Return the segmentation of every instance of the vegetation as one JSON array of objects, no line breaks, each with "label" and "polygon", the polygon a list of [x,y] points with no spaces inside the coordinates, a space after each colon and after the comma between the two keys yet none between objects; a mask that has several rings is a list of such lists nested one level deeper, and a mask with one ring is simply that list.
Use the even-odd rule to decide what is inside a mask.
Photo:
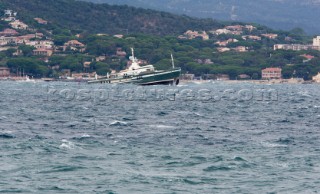
[{"label": "vegetation", "polygon": [[[276,31],[263,26],[256,25],[256,30],[244,33],[259,36],[264,33],[277,33],[279,38],[271,39],[262,37],[260,41],[246,40],[237,35],[216,35],[210,34],[210,39],[205,41],[198,38],[190,40],[176,38],[188,30],[211,30],[223,27],[228,24],[240,24],[234,23],[218,22],[210,19],[203,20],[182,16],[124,6],[97,5],[92,3],[80,2],[72,0],[49,0],[45,1],[39,0],[0,0],[0,9],[11,8],[18,12],[19,18],[32,27],[54,41],[56,47],[63,46],[65,42],[76,39],[85,44],[86,48],[85,52],[70,49],[61,50],[50,57],[32,56],[33,47],[24,45],[15,46],[5,51],[0,51],[0,66],[9,66],[14,74],[22,70],[35,77],[59,77],[63,69],[69,69],[73,72],[96,72],[100,75],[104,75],[113,70],[122,70],[127,64],[128,58],[131,53],[131,48],[135,48],[135,53],[137,57],[155,65],[159,69],[166,69],[171,67],[170,54],[174,55],[176,66],[181,67],[184,73],[192,73],[198,76],[204,76],[208,74],[228,74],[231,79],[237,79],[239,74],[246,74],[255,80],[261,77],[261,69],[268,67],[282,67],[284,78],[298,77],[308,79],[320,71],[320,52],[312,50],[306,51],[297,51],[273,50],[273,45],[281,43],[292,44],[305,44],[310,43],[311,37],[307,37],[301,28],[290,31]],[[248,47],[249,52],[237,52],[233,50],[226,52],[218,52],[216,42],[235,38],[240,41],[227,44],[230,49],[240,46]],[[34,17],[39,17],[49,21],[48,25],[40,25],[33,20]],[[115,53],[119,48],[128,54],[125,56],[120,56]],[[307,54],[316,57],[308,62],[302,55]],[[7,28],[8,23],[0,21],[0,30]],[[112,37],[113,34],[124,34],[123,38]],[[91,62],[90,67],[84,67],[84,62]],[[23,35],[33,31],[18,31]],[[100,56],[106,57],[102,60],[95,60]],[[20,55],[14,54],[20,50]]]},{"label": "vegetation", "polygon": [[125,6],[119,6],[104,4],[100,5],[96,4],[72,0],[27,0],[0,0],[2,7],[13,9],[19,12],[20,16],[25,22],[35,24],[33,18],[40,17],[50,21],[54,30],[57,27],[81,32],[86,31],[89,33],[108,33],[106,34],[140,33],[158,35],[180,34],[189,29],[206,30],[222,26],[222,23],[220,23],[211,19],[197,19],[185,16],[180,16],[168,13]]}]

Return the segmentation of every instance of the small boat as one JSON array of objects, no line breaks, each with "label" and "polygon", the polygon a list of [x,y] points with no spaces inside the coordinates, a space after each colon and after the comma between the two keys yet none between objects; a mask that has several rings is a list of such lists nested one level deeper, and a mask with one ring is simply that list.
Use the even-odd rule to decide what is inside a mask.
[{"label": "small boat", "polygon": [[37,82],[33,79],[30,79],[28,75],[24,76],[26,77],[19,77],[15,80],[18,82],[23,82],[33,83]]},{"label": "small boat", "polygon": [[133,48],[131,48],[132,56],[129,58],[132,63],[128,68],[122,71],[105,76],[100,78],[96,77],[96,79],[88,81],[89,84],[98,83],[116,83],[121,84],[125,83],[129,84],[148,85],[158,85],[162,84],[173,85],[179,85],[179,80],[181,73],[181,68],[175,68],[174,63],[173,57],[171,54],[172,64],[172,69],[166,70],[156,70],[153,65],[140,66],[137,59],[135,57]]}]

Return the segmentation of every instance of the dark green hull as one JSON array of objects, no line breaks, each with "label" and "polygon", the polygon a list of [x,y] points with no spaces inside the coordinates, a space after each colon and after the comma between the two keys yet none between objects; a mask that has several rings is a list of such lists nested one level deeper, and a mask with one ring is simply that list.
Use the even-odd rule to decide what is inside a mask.
[{"label": "dark green hull", "polygon": [[179,80],[181,73],[181,69],[173,69],[171,70],[159,72],[155,72],[132,77],[114,78],[110,78],[100,79],[87,82],[89,83],[129,83],[141,85],[151,85],[170,84],[175,84],[175,85],[179,84]]}]

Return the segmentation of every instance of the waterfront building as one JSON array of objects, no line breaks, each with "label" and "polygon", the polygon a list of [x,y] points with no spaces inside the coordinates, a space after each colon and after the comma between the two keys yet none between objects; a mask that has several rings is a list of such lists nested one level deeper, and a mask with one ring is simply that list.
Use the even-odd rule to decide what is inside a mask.
[{"label": "waterfront building", "polygon": [[282,77],[282,69],[280,68],[265,68],[267,69],[263,69],[262,72],[262,79],[281,79]]},{"label": "waterfront building", "polygon": [[0,77],[9,77],[10,75],[10,69],[6,67],[0,67]]},{"label": "waterfront building", "polygon": [[317,83],[320,83],[320,73],[316,74],[318,75],[312,77],[312,80]]}]

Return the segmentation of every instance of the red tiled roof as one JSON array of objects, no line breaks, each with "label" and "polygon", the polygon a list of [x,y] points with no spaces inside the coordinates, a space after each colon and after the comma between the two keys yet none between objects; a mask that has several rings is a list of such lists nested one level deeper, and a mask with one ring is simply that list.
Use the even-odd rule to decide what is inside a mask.
[{"label": "red tiled roof", "polygon": [[15,35],[19,34],[16,30],[10,29],[8,28],[0,32],[0,34],[6,34]]},{"label": "red tiled roof", "polygon": [[266,68],[261,71],[282,71],[282,69],[280,68]]},{"label": "red tiled roof", "polygon": [[307,59],[311,59],[316,58],[314,56],[306,54],[302,55],[299,55],[306,58]]}]

